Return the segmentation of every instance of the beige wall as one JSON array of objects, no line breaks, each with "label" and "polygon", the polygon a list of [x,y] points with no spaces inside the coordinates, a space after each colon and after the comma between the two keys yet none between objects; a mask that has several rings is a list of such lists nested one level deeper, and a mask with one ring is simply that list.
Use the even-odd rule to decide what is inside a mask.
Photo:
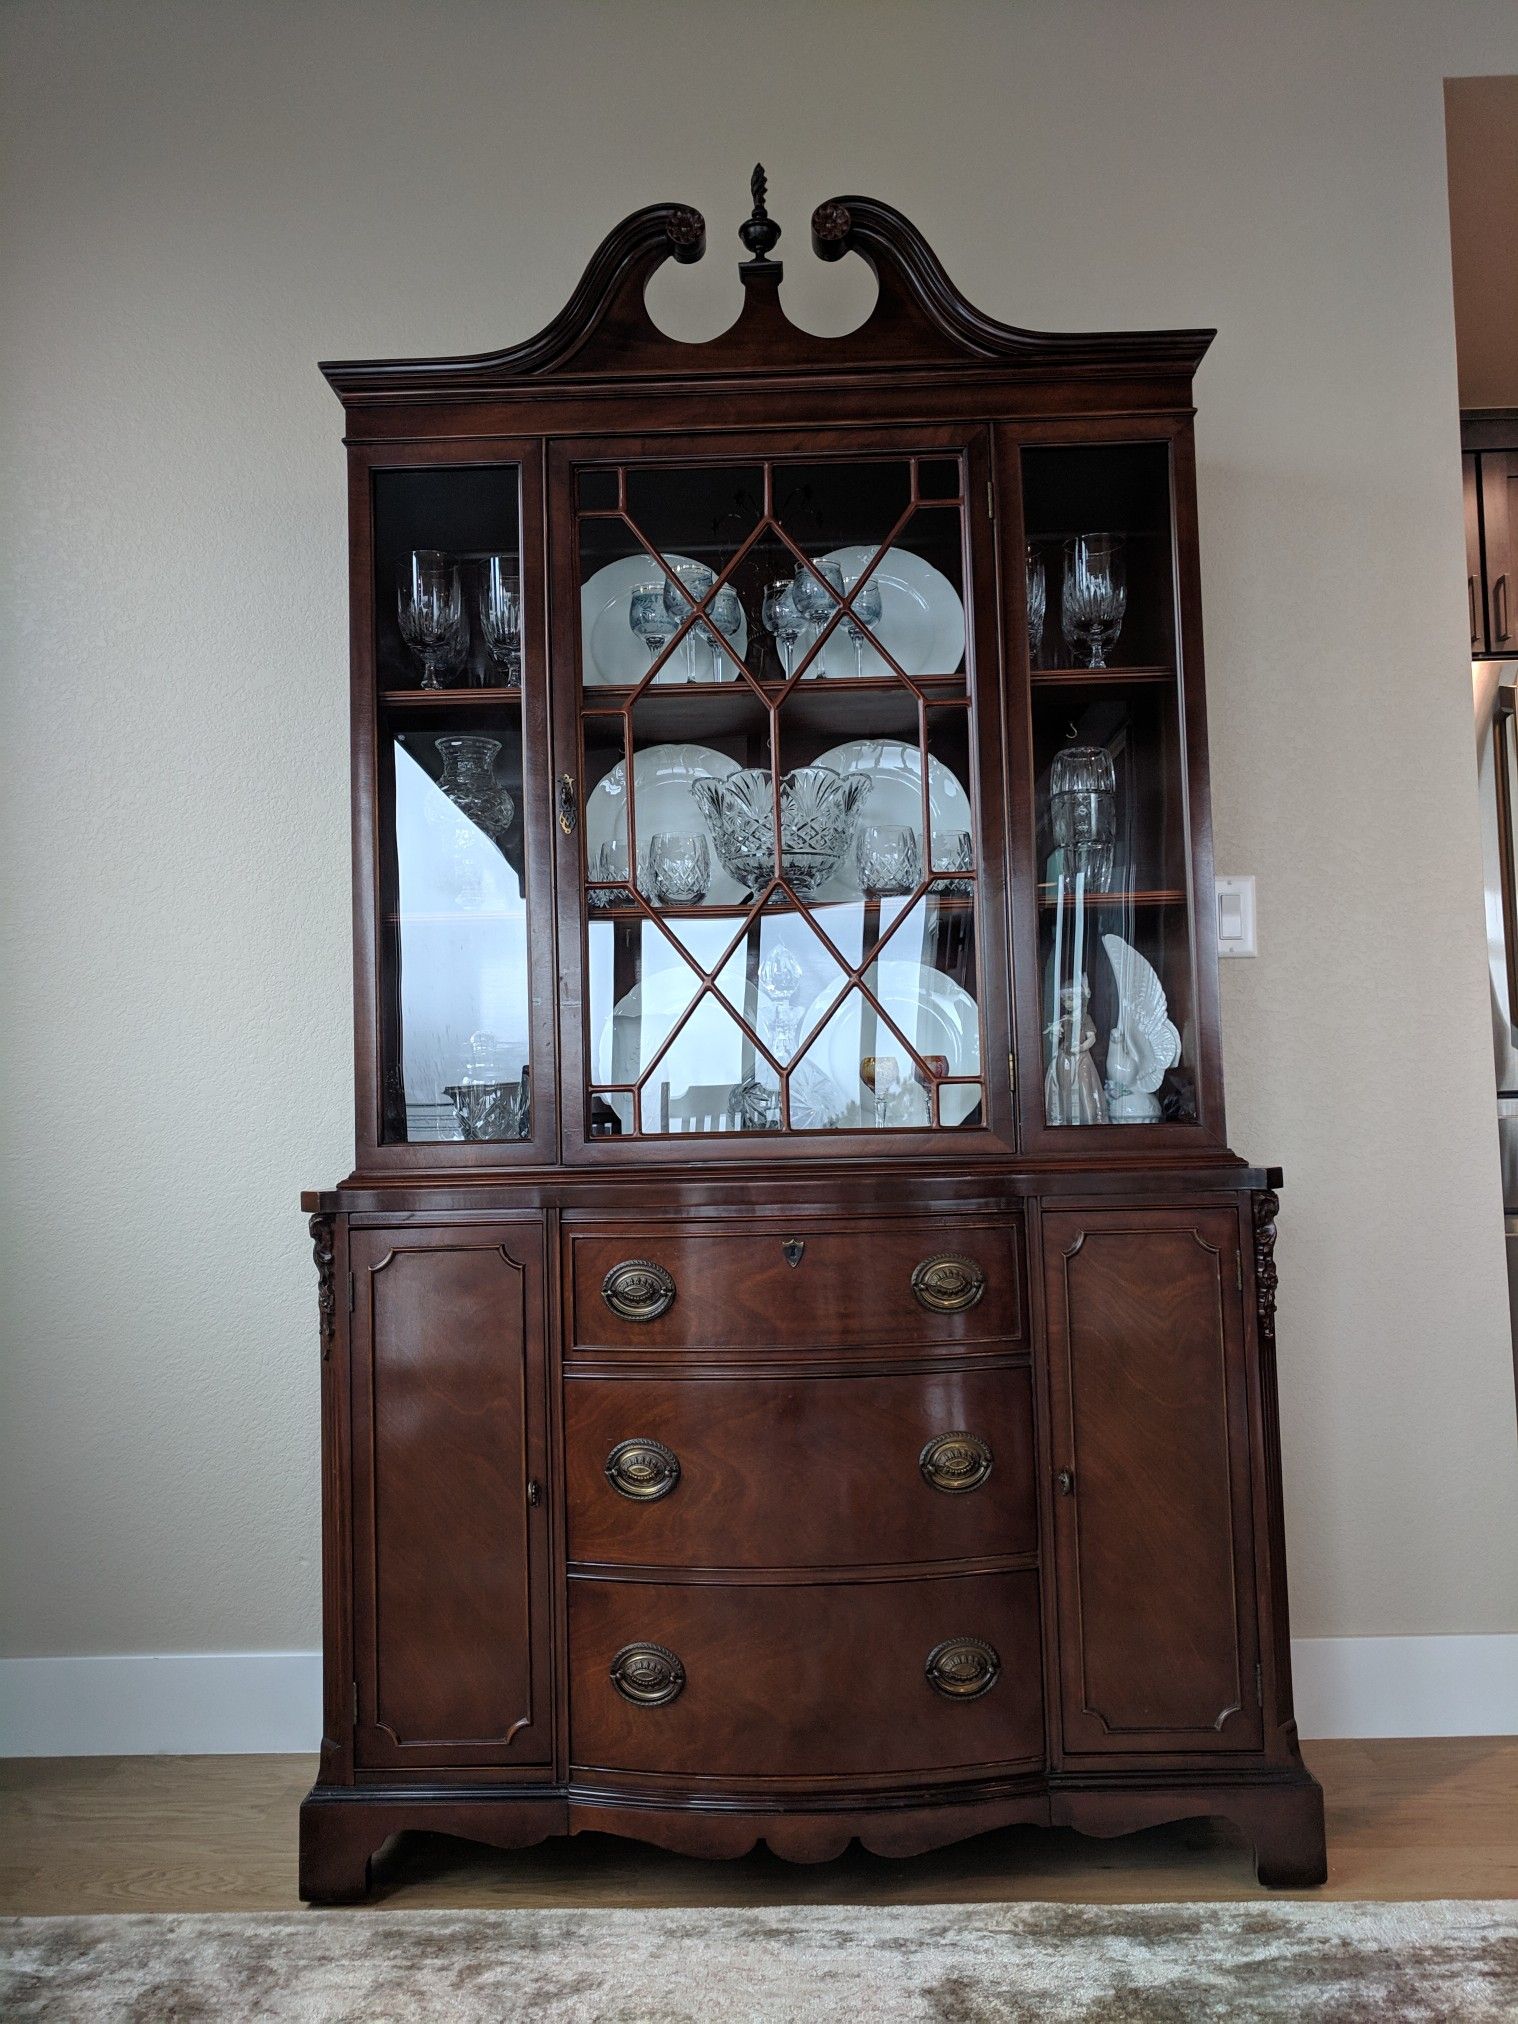
[{"label": "beige wall", "polygon": [[1446,133],[1450,196],[1453,283],[1460,397],[1462,408],[1518,407],[1518,75],[1451,78],[1445,85]]},{"label": "beige wall", "polygon": [[349,1151],[343,477],[339,410],[314,371],[318,357],[455,352],[523,338],[558,309],[601,233],[635,204],[676,197],[707,212],[714,254],[659,289],[668,313],[711,327],[735,304],[734,237],[752,161],[763,155],[804,313],[825,321],[850,283],[809,260],[805,218],[823,195],[860,188],[907,210],[972,298],[999,316],[1045,328],[1215,324],[1221,332],[1197,386],[1219,869],[1258,874],[1261,957],[1224,973],[1233,1142],[1288,1171],[1280,1252],[1284,1445],[1297,1628],[1309,1635],[1514,1629],[1518,1476],[1483,981],[1441,95],[1443,75],[1518,69],[1518,17],[1508,0],[1335,4],[845,4],[845,0],[606,6],[395,0],[12,5],[5,7],[4,624],[9,947],[5,978],[8,1312],[0,1486],[8,1649],[25,1653],[310,1646],[318,1636],[315,1285],[296,1190],[346,1173]]}]

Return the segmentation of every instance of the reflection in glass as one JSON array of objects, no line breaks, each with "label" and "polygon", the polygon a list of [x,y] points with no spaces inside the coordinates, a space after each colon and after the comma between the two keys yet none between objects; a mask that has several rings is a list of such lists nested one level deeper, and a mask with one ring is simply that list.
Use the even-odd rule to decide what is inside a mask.
[{"label": "reflection in glass", "polygon": [[[465,1127],[450,1088],[463,1088],[469,1079],[519,1087],[529,1064],[527,906],[522,876],[483,827],[463,814],[444,788],[398,740],[394,743],[396,906],[395,928],[400,1022],[398,1078],[404,1097],[404,1136],[411,1141],[462,1137]],[[493,1036],[494,1056],[489,1075],[475,1075],[480,1063],[473,1036]]]}]

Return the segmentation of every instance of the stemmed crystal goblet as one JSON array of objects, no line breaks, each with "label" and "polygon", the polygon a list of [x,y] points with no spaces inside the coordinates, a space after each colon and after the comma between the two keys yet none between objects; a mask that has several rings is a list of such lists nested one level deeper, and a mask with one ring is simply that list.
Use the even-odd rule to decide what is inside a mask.
[{"label": "stemmed crystal goblet", "polygon": [[[712,569],[701,563],[688,562],[675,565],[666,577],[664,588],[664,603],[672,634],[691,617],[693,606],[701,604],[711,591],[716,578]],[[686,633],[683,645],[687,684],[695,680],[694,661],[695,628],[691,627]]]},{"label": "stemmed crystal goblet", "polygon": [[805,624],[795,604],[793,580],[788,578],[770,582],[765,588],[762,610],[763,623],[774,639],[780,655],[786,679],[790,679],[793,650]]},{"label": "stemmed crystal goblet", "polygon": [[665,590],[663,583],[644,582],[635,586],[629,595],[629,626],[631,631],[645,643],[652,664],[668,641],[673,629],[666,607]]},{"label": "stemmed crystal goblet", "polygon": [[517,687],[521,681],[521,597],[514,580],[517,574],[516,557],[504,554],[490,554],[485,559],[479,601],[481,629],[489,658],[502,673],[505,687]]},{"label": "stemmed crystal goblet", "polygon": [[707,618],[716,631],[708,635],[713,661],[713,682],[724,680],[724,654],[716,636],[717,632],[728,640],[737,636],[742,620],[742,605],[737,593],[730,585],[725,585],[713,595],[707,611]]},{"label": "stemmed crystal goblet", "polygon": [[1037,548],[1029,544],[1026,551],[1026,564],[1029,664],[1036,667],[1040,660],[1047,605],[1047,582],[1044,558]]},{"label": "stemmed crystal goblet", "polygon": [[852,595],[852,603],[845,619],[845,627],[854,646],[856,657],[856,677],[862,677],[862,653],[867,636],[865,628],[877,625],[882,614],[882,595],[878,580],[872,579],[861,582],[858,577],[845,578],[845,590]]},{"label": "stemmed crystal goblet", "polygon": [[793,1002],[805,978],[804,968],[788,945],[782,941],[774,948],[761,965],[757,979],[759,987],[772,1006],[770,1040],[772,1050],[781,1060],[788,1060],[794,1052],[798,1035],[800,1012]]},{"label": "stemmed crystal goblet", "polygon": [[[840,565],[833,561],[820,559],[797,569],[793,586],[793,599],[797,610],[805,621],[820,630],[829,621],[844,595],[843,573]],[[827,677],[825,644],[818,658],[817,671],[819,677]]]},{"label": "stemmed crystal goblet", "polygon": [[419,550],[412,552],[409,575],[397,588],[397,613],[402,637],[423,662],[422,689],[442,689],[441,673],[457,659],[467,638],[458,569],[451,556],[440,551]]},{"label": "stemmed crystal goblet", "polygon": [[1083,652],[1085,666],[1097,668],[1106,666],[1105,655],[1119,635],[1126,607],[1126,570],[1124,537],[1103,532],[1073,537],[1065,542],[1065,571],[1062,596],[1062,630],[1073,654]]}]

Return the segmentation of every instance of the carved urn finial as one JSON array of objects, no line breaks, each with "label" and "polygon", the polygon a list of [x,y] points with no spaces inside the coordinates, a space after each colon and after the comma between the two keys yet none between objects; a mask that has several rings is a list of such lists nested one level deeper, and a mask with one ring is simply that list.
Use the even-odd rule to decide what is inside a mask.
[{"label": "carved urn finial", "polygon": [[751,178],[752,212],[750,218],[740,227],[739,237],[752,256],[744,265],[750,269],[774,265],[768,257],[781,235],[781,228],[770,218],[766,208],[767,178],[762,164],[756,164]]}]

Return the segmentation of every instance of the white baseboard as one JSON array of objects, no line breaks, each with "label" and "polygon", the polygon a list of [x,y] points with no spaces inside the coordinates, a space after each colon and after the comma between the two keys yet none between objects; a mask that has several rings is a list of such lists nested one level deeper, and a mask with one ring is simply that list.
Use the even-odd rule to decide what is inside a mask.
[{"label": "white baseboard", "polygon": [[[268,1652],[0,1659],[0,1756],[315,1753],[320,1739],[320,1655],[313,1652]],[[1518,1634],[1296,1640],[1292,1648],[1299,1731],[1307,1738],[1518,1734]]]}]

